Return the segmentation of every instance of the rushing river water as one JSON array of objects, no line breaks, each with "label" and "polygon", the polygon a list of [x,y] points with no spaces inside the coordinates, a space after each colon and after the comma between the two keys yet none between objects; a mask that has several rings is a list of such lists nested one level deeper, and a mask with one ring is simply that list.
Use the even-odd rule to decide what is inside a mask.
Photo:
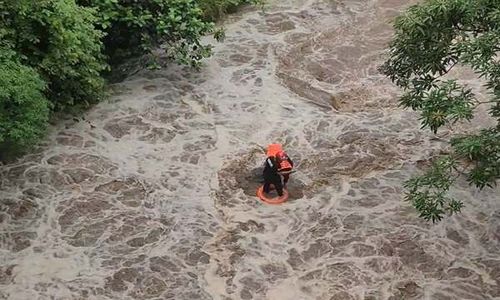
[{"label": "rushing river water", "polygon": [[[466,203],[463,213],[435,225],[423,222],[403,199],[402,182],[427,165],[430,158],[445,150],[451,130],[444,129],[438,137],[420,129],[416,114],[397,108],[398,90],[377,71],[392,33],[390,21],[412,1],[395,0],[289,1],[272,2],[264,12],[254,9],[230,17],[225,43],[216,45],[215,54],[199,74],[176,66],[157,71],[142,71],[115,85],[112,99],[91,109],[80,122],[68,120],[57,125],[39,152],[0,168],[1,206],[0,299],[261,299],[284,300],[321,299],[329,300],[374,299],[500,299],[500,188],[477,191],[462,180],[452,194]],[[262,148],[271,142],[282,142],[298,166],[290,181],[290,201],[280,206],[263,205],[254,195],[264,154]],[[463,129],[476,130],[486,121],[483,117]],[[473,76],[463,73],[463,80],[480,89]]]}]

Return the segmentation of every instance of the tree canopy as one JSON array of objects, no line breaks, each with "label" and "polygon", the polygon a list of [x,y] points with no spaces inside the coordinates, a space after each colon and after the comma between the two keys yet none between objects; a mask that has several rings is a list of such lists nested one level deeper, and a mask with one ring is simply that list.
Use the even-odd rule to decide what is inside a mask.
[{"label": "tree canopy", "polygon": [[[425,174],[410,179],[405,185],[407,191],[405,199],[411,202],[423,218],[435,222],[441,220],[443,215],[459,212],[464,205],[461,200],[452,198],[449,194],[449,190],[458,177],[464,175],[471,184],[480,188],[493,186],[500,177],[500,0],[428,0],[420,4],[412,6],[402,15],[396,18],[394,25],[396,35],[390,45],[389,58],[381,68],[382,72],[405,92],[400,99],[401,106],[419,111],[422,128],[428,128],[435,133],[443,126],[461,121],[471,121],[477,108],[482,105],[488,105],[490,115],[497,124],[473,134],[455,136],[450,141],[452,150],[450,154],[436,159]],[[447,75],[458,64],[469,67],[481,78],[485,80],[489,99],[481,102],[470,88]]]}]

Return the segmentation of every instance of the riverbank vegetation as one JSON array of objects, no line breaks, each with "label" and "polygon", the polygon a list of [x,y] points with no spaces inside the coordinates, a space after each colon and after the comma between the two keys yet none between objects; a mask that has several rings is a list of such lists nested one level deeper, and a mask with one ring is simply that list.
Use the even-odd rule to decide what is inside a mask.
[{"label": "riverbank vegetation", "polygon": [[[495,184],[500,177],[500,61],[498,56],[500,49],[500,2],[493,0],[429,0],[412,7],[404,14],[395,20],[396,35],[390,47],[390,56],[381,70],[396,84],[405,91],[399,102],[404,107],[420,112],[422,127],[431,129],[435,134],[442,126],[472,120],[478,107],[484,106],[488,107],[493,125],[471,134],[455,136],[451,141],[451,153],[436,159],[427,172],[406,182],[407,193],[406,200],[411,202],[423,218],[435,222],[441,220],[444,215],[459,212],[464,205],[461,200],[450,196],[450,189],[459,176],[466,176],[470,184],[481,189]],[[467,66],[486,82],[485,88],[489,91],[487,100],[479,100],[469,87],[446,75],[457,65]]]},{"label": "riverbank vegetation", "polygon": [[116,0],[0,0],[0,161],[13,154],[19,154],[29,149],[42,137],[53,112],[84,108],[103,99],[106,84],[105,75],[113,72],[113,67],[132,57],[150,53],[161,44],[169,58],[185,65],[199,67],[202,59],[211,55],[212,46],[201,43],[203,35],[212,34],[219,40],[224,35],[213,23],[228,11],[250,0],[150,0],[138,1]]}]

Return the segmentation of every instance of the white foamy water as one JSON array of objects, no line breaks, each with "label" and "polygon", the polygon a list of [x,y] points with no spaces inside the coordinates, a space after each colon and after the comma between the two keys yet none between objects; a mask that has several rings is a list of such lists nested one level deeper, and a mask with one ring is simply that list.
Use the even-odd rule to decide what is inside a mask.
[{"label": "white foamy water", "polygon": [[[435,225],[424,223],[403,199],[402,183],[444,149],[451,132],[445,129],[437,137],[420,129],[416,114],[397,108],[398,90],[376,70],[383,61],[383,51],[393,33],[389,21],[411,2],[406,0],[341,1],[282,1],[270,4],[266,11],[250,10],[232,17],[227,26],[227,41],[216,45],[215,53],[200,73],[174,66],[158,71],[143,71],[114,86],[113,98],[89,111],[81,122],[66,122],[54,127],[42,150],[19,161],[0,168],[1,206],[0,298],[11,299],[262,299],[285,300],[310,299],[500,299],[500,188],[477,191],[462,180],[452,194],[466,203],[463,213]],[[282,142],[298,166],[290,181],[291,201],[279,206],[266,206],[254,196],[264,155],[262,148],[272,142]],[[474,124],[464,126],[464,130],[475,130],[488,122],[481,117]],[[461,78],[480,92],[480,84],[464,73]]]}]

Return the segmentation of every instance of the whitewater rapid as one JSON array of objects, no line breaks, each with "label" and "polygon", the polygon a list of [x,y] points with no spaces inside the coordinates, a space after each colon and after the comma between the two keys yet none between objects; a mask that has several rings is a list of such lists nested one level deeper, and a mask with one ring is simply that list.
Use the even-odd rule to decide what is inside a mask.
[{"label": "whitewater rapid", "polygon": [[[69,119],[54,126],[38,152],[0,167],[0,299],[270,299],[274,300],[429,299],[500,299],[500,188],[477,191],[461,179],[451,194],[465,202],[464,212],[434,225],[422,221],[408,203],[403,202],[403,181],[422,171],[432,157],[446,151],[451,130],[445,128],[436,136],[420,128],[417,114],[397,108],[398,90],[377,71],[392,33],[390,20],[415,1],[399,0],[291,1],[270,2],[265,9],[247,8],[226,20],[226,42],[215,45],[214,54],[199,72],[171,65],[161,70],[143,70],[112,86],[112,97],[88,111],[80,121]],[[267,143],[281,142],[298,167],[290,182],[290,201],[280,206],[266,206],[254,196]],[[474,131],[489,122],[482,116],[459,130]],[[480,83],[464,71],[461,79],[481,94]]]}]

